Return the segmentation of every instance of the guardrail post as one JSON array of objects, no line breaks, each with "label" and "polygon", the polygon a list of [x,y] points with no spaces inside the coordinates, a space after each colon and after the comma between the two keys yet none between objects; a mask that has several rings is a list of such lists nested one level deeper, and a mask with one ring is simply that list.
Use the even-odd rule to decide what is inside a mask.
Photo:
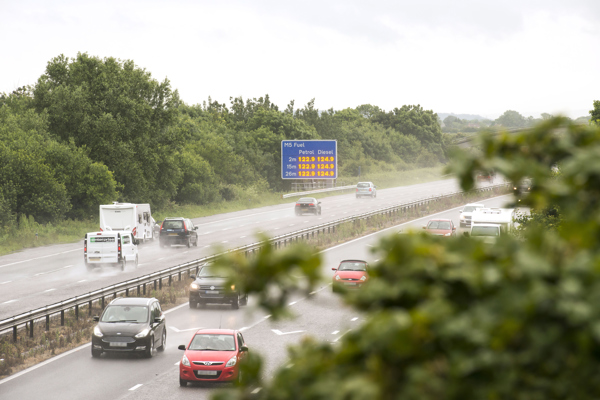
[{"label": "guardrail post", "polygon": [[78,320],[79,314],[79,306],[77,303],[75,306],[75,312],[76,320]]},{"label": "guardrail post", "polygon": [[141,293],[141,288],[139,284],[137,286],[137,296],[139,297]]},{"label": "guardrail post", "polygon": [[178,280],[181,281],[182,279],[182,275],[181,271],[179,271],[178,276]]},{"label": "guardrail post", "polygon": [[104,310],[105,306],[105,298],[103,295],[101,298],[101,309]]},{"label": "guardrail post", "polygon": [[45,329],[47,331],[49,331],[50,320],[50,316],[48,315],[47,314],[45,318],[46,322]]},{"label": "guardrail post", "polygon": [[61,326],[64,326],[64,322],[65,318],[64,313],[66,312],[63,310],[61,310]]},{"label": "guardrail post", "polygon": [[125,295],[126,293],[126,297],[129,297],[129,288],[126,288]]},{"label": "guardrail post", "polygon": [[92,309],[93,303],[91,299],[88,304],[88,316],[91,316],[92,314]]},{"label": "guardrail post", "polygon": [[146,295],[146,283],[144,283],[143,286],[143,294]]},{"label": "guardrail post", "polygon": [[30,320],[30,338],[33,338],[34,336],[34,320],[32,320],[34,319]]},{"label": "guardrail post", "polygon": [[171,286],[172,284],[172,275],[169,275],[169,281],[168,285]]},{"label": "guardrail post", "polygon": [[15,326],[17,325],[13,326],[13,341],[16,342],[17,340],[17,326]]}]

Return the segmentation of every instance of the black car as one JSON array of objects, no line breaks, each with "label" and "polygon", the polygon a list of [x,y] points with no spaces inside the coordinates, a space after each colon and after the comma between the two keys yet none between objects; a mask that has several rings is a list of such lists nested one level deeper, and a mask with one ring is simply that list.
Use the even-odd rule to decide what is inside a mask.
[{"label": "black car", "polygon": [[321,202],[318,202],[316,198],[304,197],[306,198],[301,198],[296,202],[295,207],[295,215],[299,216],[305,213],[311,213],[315,215],[321,215]]},{"label": "black car", "polygon": [[179,218],[166,218],[161,225],[159,235],[159,242],[161,247],[174,244],[179,245],[186,245],[187,247],[191,247],[191,245],[198,246],[198,238],[197,227],[195,227],[190,219],[178,217]]},{"label": "black car", "polygon": [[247,294],[241,294],[239,290],[236,290],[235,286],[226,287],[227,283],[227,278],[220,276],[219,271],[209,264],[205,264],[199,271],[198,276],[190,274],[190,278],[194,280],[189,289],[189,307],[193,309],[198,306],[203,306],[207,304],[231,304],[233,309],[238,309],[240,305],[247,305],[248,298]]},{"label": "black car", "polygon": [[158,300],[154,298],[138,298],[122,297],[114,300],[107,306],[100,317],[96,316],[93,319],[99,323],[93,329],[91,352],[93,357],[99,357],[103,352],[110,353],[139,353],[151,358],[155,348],[160,351],[165,350],[167,332],[165,319]]}]

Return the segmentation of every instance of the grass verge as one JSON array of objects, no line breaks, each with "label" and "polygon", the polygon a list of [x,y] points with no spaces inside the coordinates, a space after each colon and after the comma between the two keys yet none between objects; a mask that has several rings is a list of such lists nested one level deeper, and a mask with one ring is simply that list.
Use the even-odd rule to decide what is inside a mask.
[{"label": "grass verge", "polygon": [[[65,313],[65,326],[60,326],[60,315],[50,319],[50,329],[46,331],[45,321],[34,323],[34,338],[30,337],[29,333],[26,329],[22,329],[18,332],[17,341],[13,342],[11,333],[0,337],[0,379],[15,373],[62,353],[89,342],[94,324],[92,316],[99,315],[102,311],[99,303],[94,303],[90,311],[87,306],[80,306],[78,319],[73,311]],[[368,234],[434,213],[442,211],[468,203],[509,193],[511,188],[503,188],[486,192],[462,194],[430,203],[406,212],[383,216],[377,216],[367,219],[340,225],[333,233],[312,237],[307,241],[319,251]],[[132,294],[139,297],[157,297],[165,311],[188,301],[189,295],[189,280],[183,274],[181,282],[174,280],[171,286],[164,285],[162,290],[151,290],[145,295],[139,292]]]}]

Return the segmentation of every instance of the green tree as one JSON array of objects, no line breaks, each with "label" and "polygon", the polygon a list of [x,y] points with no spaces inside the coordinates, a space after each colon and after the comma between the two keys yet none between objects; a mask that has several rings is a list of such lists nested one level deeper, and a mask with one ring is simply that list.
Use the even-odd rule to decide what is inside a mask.
[{"label": "green tree", "polygon": [[[247,379],[237,391],[220,392],[215,399],[364,399],[569,399],[594,399],[600,397],[600,383],[595,378],[600,372],[600,268],[600,161],[600,127],[575,125],[566,118],[553,118],[521,135],[480,136],[482,154],[461,152],[453,156],[449,171],[457,175],[464,189],[472,188],[477,170],[490,167],[514,182],[528,175],[536,183],[520,204],[541,210],[553,206],[562,211],[559,230],[533,224],[522,239],[510,235],[502,236],[493,247],[464,236],[449,240],[419,234],[393,235],[382,240],[376,250],[380,261],[372,266],[370,282],[361,290],[346,293],[343,300],[363,313],[365,322],[342,337],[337,345],[308,339],[290,348],[286,367],[278,370],[266,382],[260,374],[262,361],[254,354],[243,368]],[[310,291],[318,280],[319,266],[312,252],[304,247],[272,255],[272,246],[265,246],[257,257],[226,256],[217,263],[229,271],[231,283],[245,291],[260,294],[260,303],[274,318],[282,315],[289,297],[295,290]],[[286,278],[285,272],[288,268],[294,271]],[[555,173],[555,165],[560,165],[560,174]],[[257,385],[263,389],[250,394]]]},{"label": "green tree", "polygon": [[79,53],[73,61],[62,55],[51,60],[34,88],[34,103],[37,111],[47,113],[50,133],[65,144],[71,141],[78,147],[85,146],[93,159],[106,165],[122,187],[124,200],[160,204],[163,199],[164,191],[172,191],[172,185],[163,186],[157,177],[163,172],[158,167],[169,157],[163,157],[183,142],[168,129],[177,117],[179,100],[177,92],[171,90],[169,81],[158,82],[146,71],[135,66],[133,61],[120,61],[113,58],[102,59]]},{"label": "green tree", "polygon": [[594,123],[598,125],[600,125],[600,100],[594,100],[593,103],[594,108],[589,112],[591,117],[590,119],[590,123]]},{"label": "green tree", "polygon": [[508,128],[521,128],[527,126],[527,119],[520,114],[516,111],[512,110],[507,110],[499,117],[494,121],[496,125],[502,126]]}]

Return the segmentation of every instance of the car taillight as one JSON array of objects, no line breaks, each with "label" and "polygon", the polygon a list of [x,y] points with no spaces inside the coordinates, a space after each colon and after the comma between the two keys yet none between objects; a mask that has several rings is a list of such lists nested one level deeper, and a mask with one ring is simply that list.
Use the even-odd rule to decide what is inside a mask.
[{"label": "car taillight", "polygon": [[187,231],[187,229],[184,221],[183,223],[183,227],[184,231]]},{"label": "car taillight", "polygon": [[370,193],[372,190],[372,188],[369,188]]},{"label": "car taillight", "polygon": [[314,203],[310,203],[309,206],[314,206]]},{"label": "car taillight", "polygon": [[296,207],[300,207],[301,205],[298,203],[296,203]]},{"label": "car taillight", "polygon": [[84,240],[84,257],[87,253],[87,240]]},{"label": "car taillight", "polygon": [[100,227],[100,231],[103,231],[102,227],[101,229]]},{"label": "car taillight", "polygon": [[356,192],[360,191],[358,190],[360,189],[356,188]]},{"label": "car taillight", "polygon": [[164,223],[165,222],[161,223],[160,230],[162,231]]},{"label": "car taillight", "polygon": [[137,228],[134,228],[132,232],[133,236],[137,235],[136,234],[136,232]]}]

